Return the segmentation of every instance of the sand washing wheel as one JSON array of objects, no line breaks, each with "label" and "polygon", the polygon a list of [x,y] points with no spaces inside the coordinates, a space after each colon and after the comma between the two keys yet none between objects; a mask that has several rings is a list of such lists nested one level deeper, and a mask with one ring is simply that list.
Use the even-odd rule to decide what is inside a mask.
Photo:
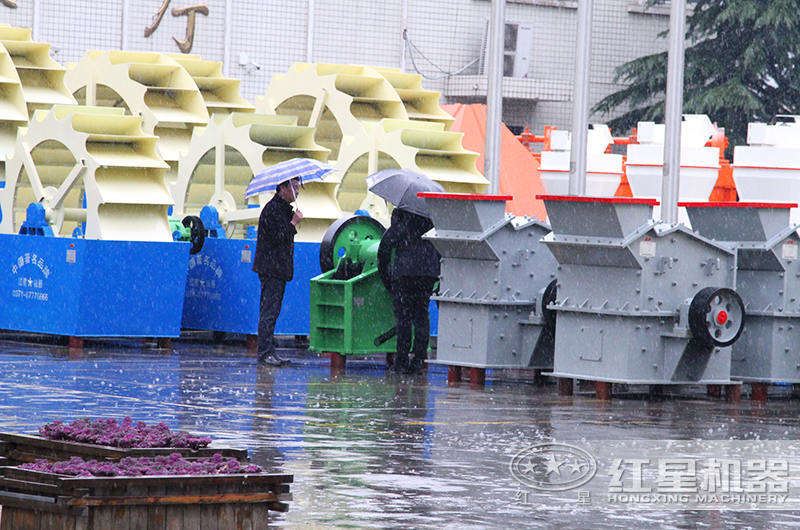
[{"label": "sand washing wheel", "polygon": [[[252,175],[271,165],[299,156],[326,162],[329,151],[314,141],[312,128],[297,126],[295,117],[246,113],[233,113],[226,116],[214,116],[208,126],[195,128],[189,150],[179,161],[177,180],[173,188],[176,212],[194,214],[207,204],[215,207],[230,235],[236,223],[256,224],[258,211],[244,201],[244,193]],[[306,216],[298,235],[298,241],[319,241],[328,225],[341,215],[335,196],[335,182],[309,182],[298,198],[298,206]],[[262,205],[271,194],[263,194],[259,199]]]},{"label": "sand washing wheel", "polygon": [[[91,239],[143,241],[172,241],[166,211],[172,200],[165,178],[168,166],[157,153],[157,137],[143,133],[141,117],[124,115],[124,109],[57,105],[48,111],[39,110],[35,112],[28,127],[21,130],[12,155],[7,162],[6,185],[0,192],[0,209],[8,213],[0,222],[0,233],[17,233],[23,220],[18,213],[26,208],[29,201],[41,204],[54,235],[76,235]],[[33,201],[17,191],[25,185],[31,188]]]},{"label": "sand washing wheel", "polygon": [[141,116],[143,131],[158,137],[158,149],[161,156],[170,166],[169,179],[173,181],[181,154],[187,150],[194,127],[207,125],[209,118],[209,113],[203,94],[192,76],[173,56],[152,52],[105,51],[90,51],[77,63],[71,66],[65,78],[65,82],[70,91],[76,95],[78,102],[93,106],[125,108],[129,114]]},{"label": "sand washing wheel", "polygon": [[402,167],[424,172],[442,184],[450,192],[482,192],[487,188],[488,182],[475,168],[476,153],[465,150],[461,144],[461,134],[448,131],[453,118],[438,105],[439,93],[421,88],[421,76],[392,69],[352,65],[296,63],[287,73],[274,76],[265,96],[257,100],[257,109],[262,112],[297,116],[300,124],[315,127],[315,141],[331,150],[331,160],[337,170],[331,178],[337,185],[336,197],[343,211],[365,209],[380,219],[387,219],[386,204],[366,190],[365,177],[376,170],[392,167]]},{"label": "sand washing wheel", "polygon": [[[74,100],[64,83],[65,69],[50,57],[50,45],[32,40],[30,29],[0,24],[0,189],[4,186],[6,160],[13,154],[19,129],[27,125],[30,117],[37,110],[48,109],[55,104],[75,104]],[[24,214],[25,207],[33,198],[32,190],[24,185],[17,188],[17,193],[23,210],[6,215]]]}]

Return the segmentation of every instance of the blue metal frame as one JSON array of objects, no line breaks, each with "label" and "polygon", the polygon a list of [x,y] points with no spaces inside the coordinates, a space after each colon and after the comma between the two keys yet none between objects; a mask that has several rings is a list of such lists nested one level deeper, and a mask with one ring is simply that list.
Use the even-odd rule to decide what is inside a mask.
[{"label": "blue metal frame", "polygon": [[[183,310],[183,328],[188,329],[248,334],[257,334],[261,288],[258,275],[252,271],[252,260],[255,254],[256,241],[252,239],[232,239],[206,238],[203,249],[189,259],[186,294]],[[320,243],[296,242],[294,250],[294,279],[287,284],[280,316],[276,324],[275,333],[281,335],[308,335],[310,330],[310,280],[321,273],[319,262]],[[431,302],[431,324],[432,334],[436,334],[438,319],[438,311],[434,302]]]},{"label": "blue metal frame", "polygon": [[82,337],[179,337],[180,323],[189,255],[189,244],[180,242],[142,242],[87,240],[67,238],[0,234],[0,329]]},{"label": "blue metal frame", "polygon": [[[252,260],[255,254],[256,241],[251,239],[231,239],[207,238],[201,251],[190,258],[183,315],[183,327],[187,329],[207,330],[234,333],[257,334],[261,286],[258,275],[252,271]],[[294,251],[295,271],[293,280],[287,283],[282,310],[276,325],[276,333],[286,335],[307,335],[309,331],[309,311],[310,279],[320,273],[319,262],[319,243],[296,242]]]}]

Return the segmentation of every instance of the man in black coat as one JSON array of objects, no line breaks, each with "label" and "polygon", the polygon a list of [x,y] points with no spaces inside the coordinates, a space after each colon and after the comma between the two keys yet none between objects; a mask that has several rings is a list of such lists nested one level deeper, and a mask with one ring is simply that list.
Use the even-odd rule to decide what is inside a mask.
[{"label": "man in black coat", "polygon": [[[430,241],[424,240],[421,236],[434,227],[432,221],[425,217],[397,208],[392,212],[391,225],[381,239],[378,254],[378,269],[383,284],[393,295],[396,329],[397,346],[394,370],[409,373],[421,373],[426,358],[430,335],[429,302],[440,273],[440,255]],[[413,331],[413,351],[412,348],[412,329]]]},{"label": "man in black coat", "polygon": [[295,179],[279,184],[274,196],[263,208],[259,218],[256,251],[252,270],[258,274],[261,282],[260,316],[258,328],[258,358],[260,362],[276,366],[288,363],[276,353],[274,334],[275,325],[281,309],[286,283],[292,279],[294,270],[293,261],[294,238],[297,226],[304,216],[300,211],[293,211],[291,203],[295,201],[300,189],[300,179]]}]

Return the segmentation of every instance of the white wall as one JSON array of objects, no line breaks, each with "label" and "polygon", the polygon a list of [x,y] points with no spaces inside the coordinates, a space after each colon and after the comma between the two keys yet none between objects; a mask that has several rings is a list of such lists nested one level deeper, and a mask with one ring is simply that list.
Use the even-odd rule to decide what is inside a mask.
[{"label": "white wall", "polygon": [[[242,94],[251,100],[264,92],[272,75],[286,70],[293,62],[306,60],[309,5],[313,5],[313,61],[400,66],[402,58],[402,5],[407,4],[408,33],[412,41],[434,65],[415,55],[421,72],[434,79],[459,68],[479,56],[491,5],[488,0],[229,0],[232,7],[229,74],[242,80]],[[64,63],[78,60],[89,49],[119,49],[122,41],[123,0],[81,1],[45,0],[19,0],[17,10],[0,6],[0,22],[29,27],[33,20],[33,5],[37,2],[39,15],[36,31],[40,39],[53,45],[56,59]],[[612,83],[614,67],[638,56],[663,50],[667,44],[656,36],[667,27],[667,19],[664,15],[644,14],[628,11],[636,0],[595,0],[594,27],[592,45],[591,104],[617,88]],[[570,82],[573,76],[576,17],[575,2],[560,0],[518,0],[507,3],[507,20],[527,22],[534,26],[534,51],[529,77],[556,82]],[[188,4],[179,0],[173,0],[158,29],[147,39],[143,33],[163,1],[159,0],[127,0],[127,49],[179,52],[171,37],[184,38],[187,17],[173,17],[169,10]],[[503,118],[511,125],[530,125],[538,132],[547,124],[569,128],[571,116],[570,102],[508,101]],[[224,58],[226,0],[202,0],[210,9],[209,16],[198,15],[193,52],[217,61]],[[242,53],[261,68],[238,64]],[[442,79],[425,81],[430,88],[442,89]],[[413,70],[409,55],[405,55],[407,70]],[[465,73],[478,73],[476,64]]]}]

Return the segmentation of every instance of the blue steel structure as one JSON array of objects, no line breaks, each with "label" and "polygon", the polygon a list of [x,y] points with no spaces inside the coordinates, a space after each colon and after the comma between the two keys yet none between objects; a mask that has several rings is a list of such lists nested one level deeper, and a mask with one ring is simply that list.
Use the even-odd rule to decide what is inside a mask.
[{"label": "blue steel structure", "polygon": [[[183,310],[183,328],[189,329],[248,334],[256,334],[259,314],[260,282],[257,274],[252,271],[252,260],[254,256],[256,243],[255,239],[231,239],[207,237],[202,250],[189,259],[187,280]],[[286,335],[307,335],[309,331],[309,311],[310,279],[320,274],[319,257],[319,243],[297,242],[294,247],[295,269],[294,279],[287,284],[281,313],[276,326],[276,333]]]},{"label": "blue steel structure", "polygon": [[80,337],[178,337],[180,333],[180,318],[186,280],[189,244],[180,242],[146,242],[91,240],[33,235],[0,234],[0,329]]},{"label": "blue steel structure", "polygon": [[[227,238],[225,228],[220,223],[218,211],[212,206],[205,206],[199,214],[207,234],[202,250],[189,259],[182,322],[183,329],[212,331],[256,335],[258,326],[260,295],[260,282],[257,274],[252,271],[252,262],[255,254],[256,242],[253,227],[248,227],[246,239]],[[296,242],[294,252],[295,270],[294,279],[287,284],[280,318],[276,324],[276,333],[283,335],[307,335],[309,331],[309,311],[310,279],[320,273],[319,258],[319,242]]]},{"label": "blue steel structure", "polygon": [[[260,284],[257,274],[252,271],[252,260],[255,254],[256,241],[253,227],[248,227],[247,234],[250,238],[240,239],[226,238],[224,227],[220,224],[218,212],[213,206],[206,206],[201,210],[200,217],[207,232],[205,242],[201,251],[189,259],[187,280],[183,310],[183,329],[190,329],[256,335],[257,331],[260,295]],[[310,331],[310,280],[321,274],[320,261],[320,242],[296,242],[294,252],[294,279],[287,284],[281,313],[276,325],[275,333],[279,335],[308,335]],[[431,302],[431,333],[436,334],[438,322],[437,306]]]}]

